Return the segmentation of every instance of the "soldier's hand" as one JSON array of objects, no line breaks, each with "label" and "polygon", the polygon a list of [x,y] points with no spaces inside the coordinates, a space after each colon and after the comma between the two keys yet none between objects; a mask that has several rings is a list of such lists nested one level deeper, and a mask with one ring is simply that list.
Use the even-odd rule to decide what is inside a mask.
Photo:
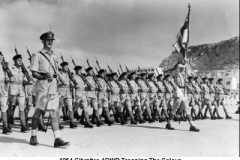
[{"label": "soldier's hand", "polygon": [[31,81],[28,82],[29,85],[32,85],[33,83],[32,79]]},{"label": "soldier's hand", "polygon": [[9,83],[10,81],[10,79],[6,78],[5,79],[5,83]]},{"label": "soldier's hand", "polygon": [[51,74],[47,73],[46,72],[45,77],[46,79],[50,79],[51,78]]}]

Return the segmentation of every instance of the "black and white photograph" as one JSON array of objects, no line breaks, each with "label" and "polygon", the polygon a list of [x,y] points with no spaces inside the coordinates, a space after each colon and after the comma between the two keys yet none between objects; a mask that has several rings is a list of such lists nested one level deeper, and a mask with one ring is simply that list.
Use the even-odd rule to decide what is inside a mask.
[{"label": "black and white photograph", "polygon": [[240,156],[239,139],[239,89],[239,0],[233,0],[56,0],[0,0],[0,159],[23,159],[92,160],[172,160],[221,158],[226,159],[236,159]]}]

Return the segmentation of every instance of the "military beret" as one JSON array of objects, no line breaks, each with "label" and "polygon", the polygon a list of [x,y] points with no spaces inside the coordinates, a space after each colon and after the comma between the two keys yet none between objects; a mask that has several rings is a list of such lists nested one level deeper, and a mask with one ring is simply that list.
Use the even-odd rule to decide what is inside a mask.
[{"label": "military beret", "polygon": [[111,77],[114,77],[116,75],[117,76],[119,75],[115,72],[111,74]]},{"label": "military beret", "polygon": [[140,73],[140,75],[141,77],[147,74],[145,73]]},{"label": "military beret", "polygon": [[210,81],[214,80],[214,78],[210,77],[212,78],[207,79]]},{"label": "military beret", "polygon": [[202,80],[204,80],[209,79],[207,77],[203,77]]},{"label": "military beret", "polygon": [[193,78],[194,80],[198,79],[198,76],[197,76]]},{"label": "military beret", "polygon": [[160,74],[155,78],[160,79],[158,78],[162,77],[162,74]]},{"label": "military beret", "polygon": [[188,79],[193,79],[193,76],[188,76]]},{"label": "military beret", "polygon": [[78,70],[82,69],[82,66],[75,66],[74,69],[75,71]]},{"label": "military beret", "polygon": [[88,71],[93,70],[93,68],[92,67],[88,67],[86,70],[86,72],[90,72]]},{"label": "military beret", "polygon": [[105,70],[104,69],[100,69],[98,72],[98,74],[101,74],[105,72]]},{"label": "military beret", "polygon": [[112,73],[108,73],[110,74],[106,74],[107,77],[112,77]]},{"label": "military beret", "polygon": [[223,80],[222,78],[219,78],[218,81],[219,82]]},{"label": "military beret", "polygon": [[54,33],[50,31],[43,33],[40,37],[41,40],[50,39],[55,40],[54,37]]},{"label": "military beret", "polygon": [[135,72],[131,72],[130,74],[129,72],[129,77],[135,75],[136,73]]},{"label": "military beret", "polygon": [[125,72],[124,72],[119,76],[122,77],[126,75],[128,74]]},{"label": "military beret", "polygon": [[163,80],[164,80],[169,77],[171,76],[168,74],[164,76]]},{"label": "military beret", "polygon": [[22,55],[18,54],[14,56],[13,59],[14,60],[19,59],[17,58],[22,58]]},{"label": "military beret", "polygon": [[137,80],[141,78],[139,77],[138,75],[135,79]]},{"label": "military beret", "polygon": [[148,78],[150,78],[154,76],[154,74],[152,73],[148,75]]},{"label": "military beret", "polygon": [[62,66],[68,65],[68,62],[63,62],[59,65]]}]

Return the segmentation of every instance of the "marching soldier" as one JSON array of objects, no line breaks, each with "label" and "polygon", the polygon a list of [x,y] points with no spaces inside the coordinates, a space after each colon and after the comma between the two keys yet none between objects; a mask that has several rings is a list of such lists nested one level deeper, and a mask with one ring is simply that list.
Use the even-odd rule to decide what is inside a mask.
[{"label": "marching soldier", "polygon": [[[9,100],[9,110],[12,110],[13,107],[18,105],[19,109],[19,116],[21,124],[21,132],[25,132],[30,130],[28,128],[26,125],[26,118],[24,110],[25,110],[25,90],[24,86],[28,83],[25,79],[25,75],[22,70],[21,66],[23,62],[22,61],[22,56],[18,54],[18,55],[13,56],[14,64],[10,69],[13,75],[10,80],[9,93],[8,102]],[[13,114],[14,116],[14,113]]]},{"label": "marching soldier", "polygon": [[[213,84],[213,82],[214,78],[209,78],[209,83],[210,95],[212,103],[212,104],[214,107],[213,116],[217,119],[222,119],[224,118],[220,116],[216,102],[216,96],[215,91],[216,93],[215,88],[216,88]],[[215,117],[215,112],[217,115],[217,117]]]},{"label": "marching soldier", "polygon": [[[69,78],[68,72],[68,62],[63,62],[59,65],[62,67],[62,73],[60,73],[61,79],[65,82],[61,82],[59,85],[60,98],[59,101],[60,104],[58,105],[61,107],[63,107],[67,106],[69,112],[70,122],[69,121],[70,128],[75,128],[78,126],[74,123],[73,110],[72,104],[73,98],[73,92],[72,87],[73,89],[73,84],[71,82]],[[60,114],[58,111],[59,125],[60,123]],[[61,130],[61,125],[59,127]]]},{"label": "marching soldier", "polygon": [[54,147],[65,147],[71,144],[62,140],[60,134],[58,118],[59,104],[59,99],[57,86],[58,66],[57,56],[51,50],[53,43],[54,38],[54,34],[50,31],[45,33],[40,36],[40,40],[42,40],[43,46],[42,50],[32,55],[30,69],[32,72],[32,76],[37,79],[32,92],[36,93],[36,109],[33,116],[32,121],[32,135],[30,140],[30,144],[35,146],[39,145],[37,138],[37,131],[36,129],[38,125],[38,120],[41,114],[45,111],[48,110],[51,118],[51,124],[55,139],[54,143]]},{"label": "marching soldier", "polygon": [[8,121],[8,117],[10,115],[6,113],[8,112],[9,114],[7,102],[8,100],[9,82],[9,78],[8,78],[4,68],[2,64],[4,62],[2,62],[4,57],[3,56],[1,51],[0,53],[0,87],[0,102],[1,114],[3,122],[2,132],[3,134],[7,134],[12,132],[12,130],[9,125]]},{"label": "marching soldier", "polygon": [[[140,123],[145,123],[145,121],[143,120],[141,107],[140,102],[140,98],[138,94],[139,88],[137,82],[138,84],[138,80],[136,79],[136,75],[136,74],[137,73],[133,72],[129,74],[129,82],[133,89],[133,93],[130,92],[130,94],[131,104],[133,105],[133,109],[135,112],[135,121],[138,122],[137,117],[139,117],[139,123],[142,124]],[[136,80],[135,82],[135,78]]]},{"label": "marching soldier", "polygon": [[[160,74],[156,77],[157,81],[158,82],[156,82],[159,87],[158,93],[157,94],[159,101],[160,99],[159,111],[161,108],[161,112],[162,112],[159,118],[159,122],[161,122],[166,121],[164,120],[168,119],[167,107],[165,97],[165,93],[167,92],[165,87],[164,86],[163,81],[162,74]],[[166,118],[166,119],[162,116],[164,114]]]},{"label": "marching soldier", "polygon": [[87,75],[86,80],[87,78],[87,81],[91,84],[92,88],[87,87],[86,90],[87,94],[86,92],[88,102],[91,106],[93,109],[92,122],[93,124],[93,119],[97,118],[97,127],[99,127],[104,124],[103,123],[100,119],[98,107],[97,102],[97,97],[96,93],[97,89],[99,89],[95,81],[94,80],[93,69],[94,68],[90,67],[86,69]]},{"label": "marching soldier", "polygon": [[191,108],[191,115],[193,120],[197,120],[198,118],[196,111],[195,105],[195,101],[194,97],[195,89],[193,86],[193,76],[188,76],[188,83],[186,83],[187,89],[187,93],[189,101],[189,105]]},{"label": "marching soldier", "polygon": [[203,84],[201,84],[201,86],[203,93],[204,103],[203,101],[203,106],[205,105],[208,107],[205,109],[204,118],[207,119],[207,113],[208,109],[211,117],[211,120],[215,120],[216,119],[213,115],[211,107],[212,103],[210,95],[210,88],[208,86],[208,79],[209,78],[206,77],[202,78]]},{"label": "marching soldier", "polygon": [[172,105],[173,101],[172,94],[173,96],[172,92],[173,94],[173,88],[169,82],[170,76],[169,74],[166,74],[163,79],[164,82],[162,83],[165,83],[165,94],[164,92],[166,104],[167,109],[168,113],[167,111],[168,114],[167,115],[163,109],[163,112],[161,113],[164,113],[165,118],[168,119],[168,116],[171,111],[173,106]]},{"label": "marching soldier", "polygon": [[192,83],[191,83],[193,88],[195,89],[194,96],[193,94],[194,100],[194,105],[197,105],[199,109],[198,113],[197,115],[198,119],[204,119],[204,117],[202,109],[202,93],[201,86],[199,86],[198,80],[198,76],[196,76],[195,78],[194,76]]},{"label": "marching soldier", "polygon": [[119,82],[123,88],[122,89],[120,92],[120,99],[123,106],[126,110],[126,115],[129,115],[131,119],[131,124],[135,124],[136,126],[137,122],[134,119],[133,112],[132,114],[132,109],[130,97],[129,92],[134,93],[134,91],[133,90],[129,88],[127,77],[127,73],[125,72],[123,72],[120,77]]},{"label": "marching soldier", "polygon": [[188,121],[190,125],[190,131],[198,132],[201,131],[197,128],[196,127],[193,121],[190,113],[189,104],[189,100],[185,93],[185,83],[183,73],[187,66],[186,60],[183,59],[182,62],[177,64],[174,68],[170,69],[171,70],[175,70],[176,68],[175,80],[176,84],[174,84],[169,78],[168,80],[170,84],[174,87],[174,103],[173,108],[170,113],[168,122],[166,126],[167,129],[174,130],[174,129],[171,124],[171,122],[178,108],[180,108],[186,111]]},{"label": "marching soldier", "polygon": [[76,76],[75,74],[74,78],[78,84],[78,86],[75,90],[75,100],[73,110],[74,112],[77,111],[78,107],[81,106],[79,107],[84,110],[83,111],[82,117],[83,115],[85,119],[84,127],[87,128],[93,128],[93,126],[90,122],[89,120],[89,116],[87,100],[86,93],[85,91],[86,85],[80,76],[82,71],[82,66],[76,66],[74,69],[76,73]]},{"label": "marching soldier", "polygon": [[224,95],[225,94],[223,93],[228,94],[225,89],[222,83],[222,79],[220,79],[222,78],[218,79],[218,84],[217,82],[215,89],[216,87],[216,97],[217,107],[219,108],[221,104],[223,108],[226,116],[226,119],[230,119],[233,117],[230,117],[228,113],[225,105]]},{"label": "marching soldier", "polygon": [[143,114],[146,120],[146,113],[148,117],[148,121],[149,123],[153,122],[152,116],[151,115],[150,104],[148,95],[149,89],[147,86],[145,80],[146,82],[146,73],[141,73],[140,76],[141,77],[138,82],[140,89],[140,98]]},{"label": "marching soldier", "polygon": [[158,89],[156,85],[157,85],[154,79],[154,74],[152,73],[153,74],[149,74],[148,78],[149,80],[149,84],[151,87],[152,92],[149,93],[150,103],[150,107],[151,105],[153,109],[152,110],[153,113],[152,114],[153,120],[157,119],[155,118],[156,114],[157,114],[159,118],[159,122],[162,122],[163,119],[161,115],[160,108],[160,102],[161,102],[159,98],[158,97]]},{"label": "marching soldier", "polygon": [[98,102],[99,106],[103,109],[103,113],[105,117],[104,117],[105,119],[105,123],[106,121],[109,126],[111,126],[113,123],[112,119],[111,121],[108,105],[108,96],[107,92],[108,86],[104,79],[105,75],[105,70],[101,69],[98,72],[99,77],[98,80],[101,86],[101,88],[98,92],[97,97],[98,95]]},{"label": "marching soldier", "polygon": [[127,123],[124,121],[123,112],[123,108],[121,104],[120,95],[120,91],[121,87],[120,89],[121,84],[119,84],[118,80],[118,76],[116,72],[115,74],[115,72],[110,75],[109,76],[113,79],[110,81],[111,87],[112,85],[112,90],[110,90],[111,94],[110,101],[111,99],[111,107],[110,107],[113,111],[114,113],[115,111],[115,117],[114,117],[116,122],[118,122],[118,117],[120,120],[121,125],[123,125]]}]

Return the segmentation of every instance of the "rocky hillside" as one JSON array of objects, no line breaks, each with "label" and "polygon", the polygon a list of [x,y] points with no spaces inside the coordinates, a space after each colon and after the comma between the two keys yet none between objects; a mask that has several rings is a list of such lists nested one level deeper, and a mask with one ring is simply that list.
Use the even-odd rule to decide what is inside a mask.
[{"label": "rocky hillside", "polygon": [[[239,37],[233,37],[233,38],[216,43],[210,44],[205,44],[194,46],[190,46],[189,49],[189,59],[192,69],[197,70],[226,70],[239,69]],[[181,55],[176,53],[174,50],[171,55],[165,59],[164,59],[160,65],[160,67],[165,68],[169,68],[175,65],[181,57]]]}]

